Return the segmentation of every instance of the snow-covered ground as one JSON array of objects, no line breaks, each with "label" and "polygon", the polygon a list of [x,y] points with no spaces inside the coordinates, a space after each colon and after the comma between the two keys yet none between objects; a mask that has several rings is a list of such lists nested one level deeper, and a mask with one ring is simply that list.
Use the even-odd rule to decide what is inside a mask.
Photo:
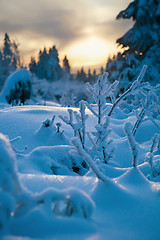
[{"label": "snow-covered ground", "polygon": [[[52,105],[52,106],[25,105],[5,108],[1,108],[0,113],[0,132],[8,137],[16,154],[16,163],[18,170],[18,177],[21,184],[29,194],[34,195],[43,193],[42,196],[50,196],[49,189],[53,188],[57,197],[60,191],[65,192],[66,196],[70,196],[77,209],[77,213],[70,216],[63,215],[61,210],[59,214],[55,211],[51,214],[47,209],[47,205],[34,207],[31,211],[16,218],[11,218],[8,229],[3,232],[3,239],[6,240],[10,239],[14,240],[21,239],[67,239],[120,240],[124,239],[135,240],[158,240],[160,235],[160,230],[159,226],[160,218],[160,177],[151,178],[151,169],[148,163],[144,163],[146,155],[150,148],[152,138],[154,133],[158,132],[156,126],[149,120],[142,123],[136,135],[136,139],[139,144],[138,167],[137,169],[132,168],[132,156],[126,136],[124,132],[124,124],[129,121],[132,125],[136,120],[134,113],[127,114],[117,108],[111,119],[110,127],[112,131],[110,135],[116,147],[113,158],[109,162],[109,164],[101,164],[97,165],[101,171],[107,178],[106,182],[97,179],[94,173],[90,170],[88,166],[84,166],[82,157],[75,153],[75,148],[70,141],[73,136],[73,131],[71,126],[65,124],[58,115],[68,116],[67,108]],[[86,131],[93,131],[97,121],[91,112],[87,110],[88,117],[86,121]],[[91,147],[90,141],[86,137],[86,146]],[[57,122],[62,124],[58,133],[57,131]],[[54,123],[46,127],[52,120],[55,114]],[[154,158],[157,162],[159,158],[157,154]],[[79,111],[75,107],[73,111]],[[79,169],[78,173],[73,170]]]}]

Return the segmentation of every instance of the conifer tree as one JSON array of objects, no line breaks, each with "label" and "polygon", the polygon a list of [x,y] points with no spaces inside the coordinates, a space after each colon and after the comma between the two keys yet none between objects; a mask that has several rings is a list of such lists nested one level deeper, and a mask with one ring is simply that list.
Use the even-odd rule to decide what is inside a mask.
[{"label": "conifer tree", "polygon": [[0,53],[0,72],[1,70],[0,77],[0,87],[2,87],[4,83],[4,82],[8,76],[8,75],[14,71],[19,67],[21,67],[20,60],[20,56],[18,48],[19,44],[18,45],[15,41],[11,41],[9,36],[7,32],[6,34],[5,32],[4,41],[1,52]]},{"label": "conifer tree", "polygon": [[31,72],[36,74],[39,79],[46,79],[50,81],[52,81],[60,79],[62,76],[62,69],[59,63],[59,60],[58,51],[55,46],[53,46],[48,50],[44,47],[43,52],[41,49],[39,52],[38,61],[36,64],[35,58],[32,57],[29,65]]},{"label": "conifer tree", "polygon": [[57,51],[56,46],[53,46],[53,47],[49,49],[48,59],[47,74],[47,79],[50,80],[55,81],[53,80],[58,80],[62,75],[62,70],[59,63],[58,49]]},{"label": "conifer tree", "polygon": [[133,81],[137,76],[139,71],[143,65],[148,65],[148,73],[145,78],[145,80],[151,82],[151,84],[155,84],[159,81],[160,77],[160,0],[133,0],[126,9],[122,11],[118,14],[117,19],[133,19],[134,23],[133,27],[126,33],[116,41],[118,45],[122,47],[122,53],[119,53],[111,59],[108,60],[106,69],[110,74],[110,78],[112,82],[116,77],[120,82],[120,86],[121,92],[125,91],[128,86],[130,85],[130,81]]},{"label": "conifer tree", "polygon": [[2,88],[3,84],[4,75],[3,74],[3,56],[1,50],[0,52],[0,90]]},{"label": "conifer tree", "polygon": [[36,73],[36,68],[37,66],[36,61],[34,57],[31,57],[31,61],[29,65],[30,72],[32,73]]},{"label": "conifer tree", "polygon": [[9,65],[10,64],[12,60],[12,56],[13,54],[11,48],[11,42],[8,34],[6,32],[5,34],[4,40],[3,55],[4,61],[6,65]]},{"label": "conifer tree", "polygon": [[70,74],[70,66],[69,61],[66,55],[65,56],[63,60],[63,68],[66,72],[66,73]]},{"label": "conifer tree", "polygon": [[37,67],[37,76],[42,79],[42,78],[46,78],[47,66],[47,62],[48,60],[47,51],[45,47],[44,48],[42,52],[40,49],[39,53],[39,57]]}]

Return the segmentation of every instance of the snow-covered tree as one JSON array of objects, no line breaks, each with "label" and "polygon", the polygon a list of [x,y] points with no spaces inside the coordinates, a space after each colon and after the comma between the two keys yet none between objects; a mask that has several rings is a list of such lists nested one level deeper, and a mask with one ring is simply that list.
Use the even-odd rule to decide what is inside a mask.
[{"label": "snow-covered tree", "polygon": [[12,57],[13,53],[11,47],[11,43],[9,35],[6,33],[5,32],[4,42],[3,53],[4,63],[6,66],[6,67],[10,65],[12,61]]},{"label": "snow-covered tree", "polygon": [[48,56],[46,48],[44,47],[43,51],[40,50],[39,53],[37,66],[36,73],[37,75],[40,79],[45,78],[46,78],[47,74],[47,68],[48,60]]},{"label": "snow-covered tree", "polygon": [[53,47],[49,49],[48,58],[47,74],[47,79],[52,81],[57,80],[61,77],[62,71],[62,70],[59,64],[59,59],[58,52],[55,46],[53,46]]},{"label": "snow-covered tree", "polygon": [[77,77],[76,75],[77,80],[84,82],[86,81],[87,77],[86,78],[86,73],[83,67],[82,67],[80,71],[78,69],[77,73]]},{"label": "snow-covered tree", "polygon": [[9,75],[11,73],[17,69],[19,67],[21,67],[20,58],[20,56],[18,48],[19,44],[18,44],[14,41],[15,40],[11,41],[9,36],[6,32],[5,34],[4,41],[1,52],[0,53],[0,87],[2,87],[6,79]]},{"label": "snow-covered tree", "polygon": [[29,65],[31,72],[36,74],[36,76],[40,79],[46,79],[50,81],[54,81],[60,79],[62,76],[62,69],[59,63],[59,59],[58,52],[55,45],[48,50],[44,47],[43,51],[39,50],[38,62],[35,61],[35,58],[32,57]]},{"label": "snow-covered tree", "polygon": [[29,64],[29,68],[31,73],[36,73],[37,67],[37,66],[36,62],[35,57],[31,57],[31,60]]},{"label": "snow-covered tree", "polygon": [[65,56],[63,60],[63,69],[64,69],[66,73],[70,74],[70,70],[71,68],[69,62],[69,61],[66,55]]},{"label": "snow-covered tree", "polygon": [[2,88],[4,81],[5,75],[4,77],[3,68],[3,55],[1,51],[0,52],[0,90]]},{"label": "snow-covered tree", "polygon": [[119,39],[117,39],[117,44],[121,46],[123,50],[121,53],[119,53],[109,61],[108,61],[106,69],[111,75],[111,82],[116,78],[120,81],[120,91],[122,92],[126,90],[130,84],[130,81],[133,81],[137,76],[139,69],[144,65],[148,65],[148,73],[145,77],[145,80],[151,82],[151,84],[155,84],[159,82],[160,76],[160,28],[160,0],[133,0],[126,9],[122,11],[118,14],[117,19],[133,19],[134,23],[133,27]]}]

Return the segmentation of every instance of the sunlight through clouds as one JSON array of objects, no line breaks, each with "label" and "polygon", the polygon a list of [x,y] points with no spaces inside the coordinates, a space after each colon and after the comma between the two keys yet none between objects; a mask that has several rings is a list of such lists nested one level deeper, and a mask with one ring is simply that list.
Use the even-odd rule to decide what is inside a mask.
[{"label": "sunlight through clouds", "polygon": [[103,57],[105,61],[106,59],[106,57],[110,52],[110,46],[108,42],[108,44],[102,39],[98,38],[94,36],[90,36],[92,37],[87,38],[84,40],[79,41],[70,46],[67,51],[68,56],[72,59],[74,59],[74,65],[78,66],[92,65],[97,64],[102,61]]},{"label": "sunlight through clouds", "polygon": [[4,34],[6,31],[10,35],[11,39],[17,39],[20,44],[20,50],[25,63],[28,64],[31,56],[37,57],[39,50],[44,48],[44,46],[48,48],[54,45],[56,45],[61,59],[67,54],[73,66],[96,64],[105,64],[109,53],[116,52],[116,46],[115,42],[117,38],[119,38],[124,31],[124,22],[119,21],[118,28],[115,21],[117,13],[121,10],[131,1],[127,0],[80,0],[67,0],[69,1],[62,0],[56,1],[58,0],[22,0],[24,1],[18,0],[0,0],[0,42],[3,41]]}]

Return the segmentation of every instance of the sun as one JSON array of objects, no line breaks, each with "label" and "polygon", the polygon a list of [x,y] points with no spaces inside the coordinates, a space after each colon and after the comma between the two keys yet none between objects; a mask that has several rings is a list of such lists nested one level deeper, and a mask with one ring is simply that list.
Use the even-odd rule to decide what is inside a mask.
[{"label": "sun", "polygon": [[108,44],[103,40],[94,36],[93,36],[83,40],[79,41],[75,43],[67,49],[66,53],[72,61],[73,62],[73,66],[83,66],[96,65],[102,63],[107,60],[108,55],[110,52],[111,51],[110,44]]}]

